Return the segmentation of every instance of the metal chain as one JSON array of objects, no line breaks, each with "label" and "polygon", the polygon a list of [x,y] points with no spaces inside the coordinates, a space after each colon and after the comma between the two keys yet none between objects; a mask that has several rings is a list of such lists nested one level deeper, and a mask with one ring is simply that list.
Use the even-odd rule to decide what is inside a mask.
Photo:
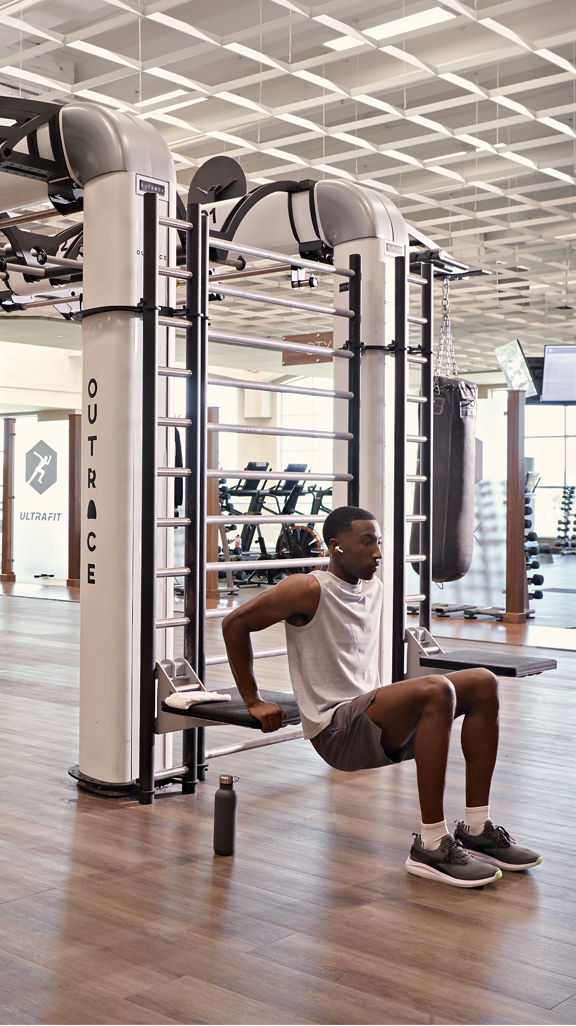
[{"label": "metal chain", "polygon": [[434,391],[439,392],[438,380],[442,373],[444,363],[444,372],[446,377],[458,377],[458,372],[451,328],[450,313],[450,285],[449,278],[445,277],[442,283],[442,313],[438,346],[435,363],[434,380]]}]

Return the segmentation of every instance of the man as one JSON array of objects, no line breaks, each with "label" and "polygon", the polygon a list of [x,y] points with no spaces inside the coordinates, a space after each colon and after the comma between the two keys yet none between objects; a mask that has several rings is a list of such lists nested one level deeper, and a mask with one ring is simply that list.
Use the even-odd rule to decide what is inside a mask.
[{"label": "man", "polygon": [[[381,686],[378,676],[379,633],[383,591],[382,583],[375,575],[381,559],[379,526],[371,513],[358,507],[339,507],[329,514],[322,529],[331,560],[327,570],[289,577],[265,593],[236,608],[223,621],[223,634],[231,668],[243,701],[267,733],[281,728],[284,715],[281,707],[261,700],[254,674],[251,634],[284,620],[291,680],[305,735],[329,766],[347,771],[383,766],[414,757],[422,822],[406,862],[408,872],[460,887],[477,887],[500,879],[502,869],[519,870],[537,866],[542,860],[535,852],[517,846],[504,828],[492,825],[488,801],[498,745],[498,680],[489,670],[478,668],[458,671],[447,675],[434,674]],[[453,719],[463,716],[461,742],[466,764],[466,805],[464,818],[451,835],[446,824],[443,799],[449,742]]]}]

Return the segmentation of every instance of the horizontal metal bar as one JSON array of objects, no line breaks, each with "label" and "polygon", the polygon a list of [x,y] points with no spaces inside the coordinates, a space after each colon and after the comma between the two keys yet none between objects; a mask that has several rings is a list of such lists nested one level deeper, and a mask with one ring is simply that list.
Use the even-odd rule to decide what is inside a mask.
[{"label": "horizontal metal bar", "polygon": [[215,376],[208,376],[206,384],[228,387],[234,387],[265,392],[307,395],[328,398],[349,400],[354,397],[353,392],[311,388],[296,386],[248,381],[240,379],[219,378]]},{"label": "horizontal metal bar", "polygon": [[189,526],[192,522],[190,518],[185,517],[175,518],[166,518],[157,518],[157,527],[172,527],[176,528]]},{"label": "horizontal metal bar", "polygon": [[427,523],[427,516],[423,514],[411,514],[407,515],[405,519],[406,523]]},{"label": "horizontal metal bar", "polygon": [[354,318],[354,312],[348,309],[327,306],[323,304],[316,304],[297,301],[254,291],[248,291],[228,286],[222,287],[218,285],[212,286],[208,283],[208,289],[209,293],[271,305],[280,306],[333,317],[342,317],[350,320]]},{"label": "horizontal metal bar", "polygon": [[310,522],[321,523],[326,519],[327,514],[319,515],[290,515],[286,516],[278,515],[234,515],[225,516],[221,515],[210,515],[206,517],[206,524],[214,525],[239,524],[286,524],[307,526]]},{"label": "horizontal metal bar", "polygon": [[[28,303],[23,301],[14,302],[14,305],[20,308],[22,313],[28,310],[48,306],[54,306],[58,304],[71,304],[78,303],[81,299],[81,293],[77,296],[62,296],[59,289],[42,289],[38,290],[45,296],[51,292],[54,297],[50,299],[46,298]],[[83,282],[76,282],[75,285],[81,286]],[[6,313],[10,311],[4,307]]]},{"label": "horizontal metal bar", "polygon": [[190,766],[183,765],[160,771],[154,771],[154,777],[155,783],[159,783],[163,781],[168,781],[173,778],[183,777],[186,773],[190,772]]},{"label": "horizontal metal bar", "polygon": [[405,562],[410,563],[422,563],[426,562],[427,558],[424,554],[408,554],[404,556]]},{"label": "horizontal metal bar", "polygon": [[175,477],[173,478],[187,477],[191,475],[191,469],[182,467],[159,467],[157,470],[157,476],[160,477]]},{"label": "horizontal metal bar", "polygon": [[425,601],[427,596],[424,594],[415,594],[413,595],[406,595],[404,599],[405,604],[414,604],[419,603]]},{"label": "horizontal metal bar", "polygon": [[192,423],[191,419],[180,417],[157,417],[157,423],[159,427],[189,427]]},{"label": "horizontal metal bar", "polygon": [[[286,647],[274,649],[264,650],[253,653],[253,658],[256,659],[273,658],[286,655],[287,651]],[[205,659],[205,666],[221,665],[229,663],[227,655],[219,656],[209,657]]]},{"label": "horizontal metal bar", "polygon": [[408,395],[407,400],[409,403],[424,404],[428,402],[427,397],[423,396]]},{"label": "horizontal metal bar", "polygon": [[236,271],[210,274],[209,281],[236,280],[242,278],[263,276],[291,270],[292,265],[288,262],[283,264],[275,264],[263,267],[250,269],[247,268]]},{"label": "horizontal metal bar", "polygon": [[4,218],[0,220],[0,229],[7,227],[13,227],[23,223],[37,221],[39,222],[57,217],[63,217],[62,210],[56,210],[52,207],[44,211],[19,215],[14,217]]},{"label": "horizontal metal bar", "polygon": [[[209,239],[213,248],[219,248],[238,253],[244,257],[249,256],[285,263],[287,259],[286,254],[231,242],[210,234]],[[337,267],[319,262],[290,257],[291,266],[314,270],[320,273],[333,274],[343,277],[353,278],[355,273],[348,268]]]},{"label": "horizontal metal bar", "polygon": [[422,366],[428,364],[428,358],[424,356],[420,356],[415,354],[410,354],[406,357],[409,364],[420,365]]},{"label": "horizontal metal bar", "polygon": [[255,571],[273,569],[278,570],[308,566],[317,567],[329,564],[329,557],[319,557],[294,558],[262,559],[212,562],[206,564],[206,571],[244,570]]},{"label": "horizontal metal bar", "polygon": [[407,276],[407,280],[410,284],[414,284],[419,286],[423,286],[427,284],[427,279],[421,276],[414,274],[410,274]]},{"label": "horizontal metal bar", "polygon": [[58,267],[63,267],[75,270],[83,270],[83,262],[78,260],[50,255],[46,254],[46,260],[42,262],[38,260],[37,252],[33,249],[31,253],[38,262],[38,266],[49,269],[51,266]]},{"label": "horizontal metal bar", "polygon": [[409,324],[422,325],[422,326],[428,324],[428,318],[420,316],[410,315],[406,317]]},{"label": "horizontal metal bar", "polygon": [[227,614],[233,610],[230,606],[226,608],[219,608],[208,610],[206,611],[205,616],[206,619],[215,619],[224,618]]},{"label": "horizontal metal bar", "polygon": [[[283,340],[279,341],[261,338],[256,336],[242,335],[214,329],[209,329],[208,336],[210,340],[224,342],[238,345],[253,346],[257,348],[298,353],[317,356],[330,356],[349,360],[353,358],[352,352],[348,350],[302,344],[290,343]],[[161,324],[164,318],[159,318]]]},{"label": "horizontal metal bar", "polygon": [[187,368],[163,367],[158,367],[158,375],[166,377],[181,377],[185,378],[192,376],[192,371]]},{"label": "horizontal metal bar", "polygon": [[184,576],[190,575],[191,571],[189,567],[181,567],[177,568],[161,568],[156,570],[156,577],[161,578],[166,578]]},{"label": "horizontal metal bar", "polygon": [[234,745],[230,745],[206,752],[204,756],[206,760],[232,754],[243,751],[277,744],[303,738],[304,736],[303,731],[301,730],[285,734],[278,732],[279,736],[267,737]]},{"label": "horizontal metal bar", "polygon": [[423,435],[407,435],[406,441],[410,443],[422,444],[427,442],[428,440],[427,436]]},{"label": "horizontal metal bar", "polygon": [[206,477],[211,478],[226,478],[260,480],[264,479],[271,480],[316,481],[345,481],[352,480],[352,475],[347,473],[337,474],[313,473],[302,473],[283,471],[274,472],[270,471],[237,470],[211,469],[206,470]]},{"label": "horizontal metal bar", "polygon": [[162,619],[156,621],[156,629],[165,629],[183,626],[187,626],[190,622],[189,617],[177,617]]},{"label": "horizontal metal bar", "polygon": [[37,266],[31,266],[24,264],[7,262],[5,265],[5,271],[12,273],[25,274],[32,277],[46,279],[50,276],[43,267]]},{"label": "horizontal metal bar", "polygon": [[214,422],[207,425],[208,432],[228,432],[242,434],[273,435],[279,437],[306,437],[324,439],[351,440],[354,436],[349,432],[335,432],[286,428],[272,427],[263,427],[252,425],[239,425],[218,423]]},{"label": "horizontal metal bar", "polygon": [[427,479],[426,475],[414,474],[412,475],[406,475],[405,479],[407,483],[426,483]]},{"label": "horizontal metal bar", "polygon": [[176,228],[185,231],[191,231],[194,226],[191,222],[185,221],[180,219],[167,217],[158,217],[158,224]]}]

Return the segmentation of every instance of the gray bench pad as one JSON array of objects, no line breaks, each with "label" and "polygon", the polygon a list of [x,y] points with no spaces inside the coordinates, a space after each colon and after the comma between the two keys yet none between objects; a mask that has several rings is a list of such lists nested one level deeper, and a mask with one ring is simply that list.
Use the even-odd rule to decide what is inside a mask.
[{"label": "gray bench pad", "polygon": [[557,668],[557,660],[546,657],[521,656],[509,653],[500,653],[494,649],[484,652],[480,649],[462,649],[443,653],[435,653],[431,655],[421,655],[420,662],[421,667],[444,668],[449,671],[476,667],[480,666],[489,669],[498,676],[507,676],[522,677],[540,673]]},{"label": "gray bench pad", "polygon": [[[218,703],[214,702],[193,704],[189,709],[183,710],[173,708],[163,703],[163,709],[171,714],[211,721],[215,723],[238,725],[254,729],[261,729],[261,722],[249,713],[237,689],[235,687],[227,689],[218,688],[219,694],[230,694],[231,698],[229,702]],[[286,714],[284,725],[300,724],[300,715],[293,695],[282,692],[259,690],[263,701],[275,703],[283,708]]]}]

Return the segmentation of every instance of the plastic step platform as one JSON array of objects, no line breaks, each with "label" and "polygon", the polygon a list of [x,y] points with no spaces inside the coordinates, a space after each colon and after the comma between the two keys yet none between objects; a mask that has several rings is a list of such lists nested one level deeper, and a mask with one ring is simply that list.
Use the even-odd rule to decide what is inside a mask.
[{"label": "plastic step platform", "polygon": [[424,654],[420,656],[420,663],[421,667],[440,668],[450,671],[479,667],[483,667],[490,670],[497,676],[525,677],[557,668],[557,661],[548,657],[521,656],[509,653],[502,653],[492,650],[483,653],[481,649],[462,649],[449,652],[439,652],[432,654]]},{"label": "plastic step platform", "polygon": [[[228,689],[218,689],[219,694],[229,694],[232,699],[228,702],[217,703],[213,702],[193,704],[189,709],[177,709],[162,703],[163,710],[171,714],[210,721],[216,723],[234,725],[261,730],[261,722],[249,713],[237,689],[233,687]],[[285,711],[286,715],[283,726],[300,724],[300,714],[294,696],[289,693],[259,690],[263,701],[277,704]]]}]

